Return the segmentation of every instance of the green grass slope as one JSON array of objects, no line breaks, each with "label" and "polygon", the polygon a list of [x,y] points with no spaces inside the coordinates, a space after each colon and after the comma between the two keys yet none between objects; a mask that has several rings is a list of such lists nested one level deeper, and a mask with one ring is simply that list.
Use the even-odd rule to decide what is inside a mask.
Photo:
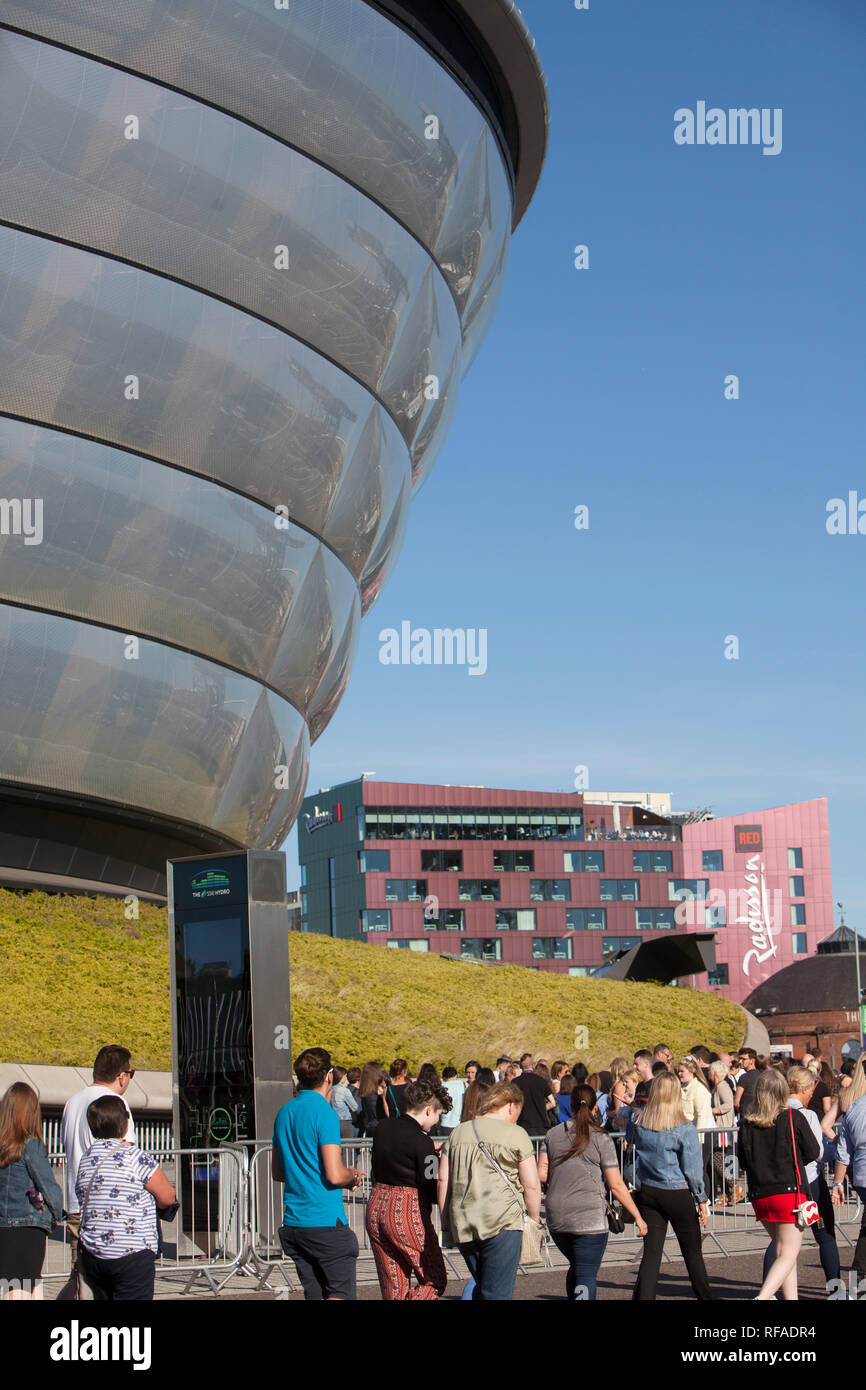
[{"label": "green grass slope", "polygon": [[[345,1064],[404,1055],[414,1069],[425,1059],[461,1067],[471,1055],[485,1060],[529,1049],[550,1059],[581,1057],[592,1066],[607,1065],[612,1056],[665,1040],[678,1055],[700,1041],[716,1051],[742,1043],[742,1013],[726,1000],[704,992],[549,975],[516,967],[490,967],[319,936],[290,934],[293,1055],[306,1046],[323,1045]],[[18,895],[0,890],[0,1061],[89,1066],[98,1048],[109,1041],[130,1047],[136,1068],[166,1070],[171,1066],[167,920],[166,910],[140,904],[138,919],[127,920],[122,900],[66,897],[37,893]],[[588,1030],[588,1047],[575,1048],[575,1028]]]}]

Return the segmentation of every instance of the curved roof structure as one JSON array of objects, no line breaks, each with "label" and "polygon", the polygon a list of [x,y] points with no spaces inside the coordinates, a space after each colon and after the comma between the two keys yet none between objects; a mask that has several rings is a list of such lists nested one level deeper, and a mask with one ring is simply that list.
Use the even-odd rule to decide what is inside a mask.
[{"label": "curved roof structure", "polygon": [[396,564],[414,493],[428,475],[450,427],[462,378],[487,333],[505,280],[510,236],[539,179],[546,135],[545,87],[527,30],[511,0],[231,0],[142,0],[114,7],[101,0],[6,0],[0,12],[0,121],[9,134],[0,156],[0,864],[16,883],[89,884],[161,895],[165,858],[240,847],[275,849],[285,840],[304,794],[310,745],[332,719],[350,676],[362,620]]},{"label": "curved roof structure", "polygon": [[742,1002],[749,1011],[763,1017],[774,1011],[779,1014],[854,1009],[858,1006],[854,960],[851,954],[822,954],[805,958],[783,968],[761,984]]}]

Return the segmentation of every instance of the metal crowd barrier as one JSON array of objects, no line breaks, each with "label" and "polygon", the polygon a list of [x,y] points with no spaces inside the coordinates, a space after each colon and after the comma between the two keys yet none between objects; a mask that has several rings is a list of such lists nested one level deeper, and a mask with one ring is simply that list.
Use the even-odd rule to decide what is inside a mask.
[{"label": "metal crowd barrier", "polygon": [[[196,1149],[165,1148],[153,1153],[181,1198],[182,1206],[173,1222],[162,1227],[164,1245],[157,1262],[158,1275],[183,1277],[185,1294],[203,1277],[215,1295],[236,1275],[243,1273],[255,1279],[258,1287],[274,1288],[269,1279],[276,1271],[284,1289],[295,1289],[294,1265],[284,1254],[277,1234],[282,1221],[282,1185],[271,1177],[272,1144],[264,1141]],[[766,1236],[745,1196],[746,1183],[737,1166],[735,1129],[699,1131],[708,1179],[709,1217],[703,1235],[728,1256],[725,1237],[756,1235],[765,1243]],[[359,1169],[363,1180],[357,1189],[343,1192],[347,1221],[358,1239],[360,1260],[374,1259],[364,1220],[370,1192],[371,1139],[342,1140],[343,1162]],[[68,1278],[71,1260],[64,1225],[49,1240],[44,1278]],[[834,1209],[836,1231],[853,1247],[854,1242],[844,1228],[860,1220],[861,1206],[852,1186],[847,1185],[843,1205]],[[634,1149],[623,1134],[612,1133],[620,1170],[628,1189],[634,1182]],[[639,1242],[632,1224],[627,1222],[623,1233],[609,1236],[608,1249]],[[548,1235],[543,1253],[547,1267],[565,1263]],[[455,1261],[458,1253],[445,1245],[443,1255],[455,1278],[466,1277]],[[65,1158],[56,1152],[48,1154],[62,1188],[65,1175]],[[537,1157],[545,1144],[544,1136],[534,1136],[533,1145]],[[438,1208],[431,1214],[436,1231],[441,1232]]]},{"label": "metal crowd barrier", "polygon": [[[177,1191],[182,1206],[171,1223],[160,1223],[163,1246],[157,1260],[157,1273],[186,1275],[185,1293],[197,1280],[204,1277],[216,1294],[239,1270],[257,1275],[261,1272],[250,1262],[249,1217],[249,1156],[245,1144],[197,1148],[150,1150]],[[65,1223],[49,1236],[43,1278],[67,1280],[71,1267],[71,1253]],[[61,1189],[65,1191],[66,1157],[55,1151],[48,1156]]]}]

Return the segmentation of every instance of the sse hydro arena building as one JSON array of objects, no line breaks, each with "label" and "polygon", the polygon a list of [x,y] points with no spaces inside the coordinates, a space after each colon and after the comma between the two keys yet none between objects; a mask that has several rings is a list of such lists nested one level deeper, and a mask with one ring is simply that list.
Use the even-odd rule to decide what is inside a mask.
[{"label": "sse hydro arena building", "polygon": [[488,329],[502,285],[510,236],[532,197],[544,158],[548,115],[543,77],[526,26],[510,0],[5,0],[0,22],[0,883],[163,897],[166,857],[282,844],[305,792],[309,743],[325,729],[347,684],[362,614],[374,602],[398,555],[412,494],[428,473],[450,425],[460,380]]}]

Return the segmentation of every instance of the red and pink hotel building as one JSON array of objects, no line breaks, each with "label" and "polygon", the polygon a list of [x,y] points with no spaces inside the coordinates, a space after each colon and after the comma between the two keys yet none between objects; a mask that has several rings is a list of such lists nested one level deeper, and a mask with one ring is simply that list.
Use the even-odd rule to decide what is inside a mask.
[{"label": "red and pink hotel building", "polygon": [[593,975],[623,951],[662,932],[715,932],[716,969],[680,980],[741,1002],[760,982],[802,956],[814,954],[818,941],[834,929],[827,804],[824,798],[716,819],[704,812],[674,813],[667,794],[559,793],[379,782],[363,778],[306,797],[298,821],[303,929],[386,946],[524,966],[568,975]]}]

